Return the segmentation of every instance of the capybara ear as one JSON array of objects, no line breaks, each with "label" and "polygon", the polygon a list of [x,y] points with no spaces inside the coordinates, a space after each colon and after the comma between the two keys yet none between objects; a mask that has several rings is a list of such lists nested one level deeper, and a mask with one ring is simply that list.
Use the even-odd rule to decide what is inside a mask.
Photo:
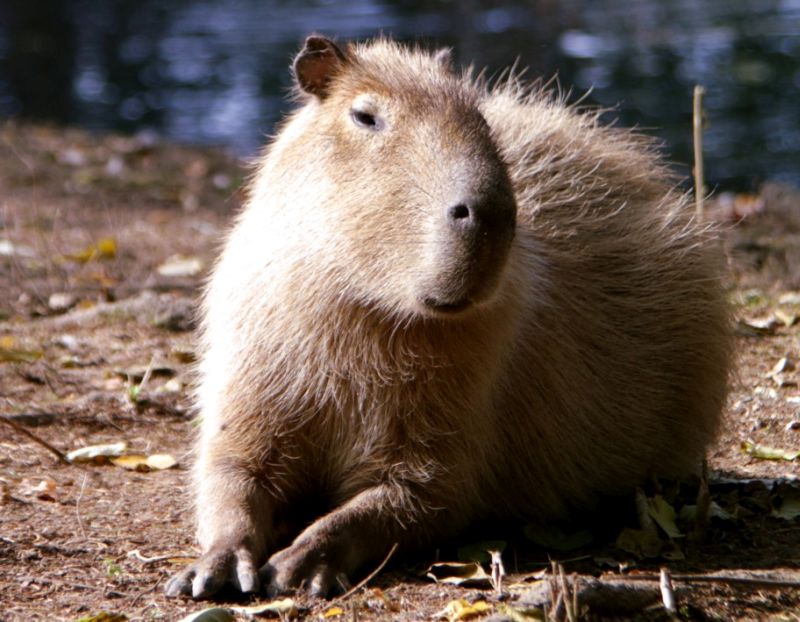
[{"label": "capybara ear", "polygon": [[452,49],[444,47],[437,50],[434,54],[434,60],[439,64],[441,68],[451,72],[453,68]]},{"label": "capybara ear", "polygon": [[295,58],[293,66],[296,83],[302,91],[322,99],[326,98],[331,80],[347,61],[347,56],[331,39],[316,35],[311,35],[305,40],[304,47]]}]

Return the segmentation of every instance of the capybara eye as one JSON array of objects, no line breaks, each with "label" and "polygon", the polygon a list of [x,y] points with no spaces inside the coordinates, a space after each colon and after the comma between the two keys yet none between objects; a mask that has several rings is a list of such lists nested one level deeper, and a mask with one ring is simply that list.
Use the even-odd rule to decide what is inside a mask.
[{"label": "capybara eye", "polygon": [[378,120],[374,114],[360,110],[354,109],[351,112],[351,117],[354,123],[358,126],[366,129],[377,130],[381,129]]}]

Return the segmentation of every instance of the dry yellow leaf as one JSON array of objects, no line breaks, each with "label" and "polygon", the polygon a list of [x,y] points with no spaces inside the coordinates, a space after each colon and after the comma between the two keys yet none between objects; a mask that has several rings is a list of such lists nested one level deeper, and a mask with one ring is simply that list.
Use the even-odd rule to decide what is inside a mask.
[{"label": "dry yellow leaf", "polygon": [[140,471],[161,470],[169,469],[177,465],[177,460],[172,456],[168,454],[155,454],[148,456],[132,454],[112,458],[111,462],[115,465],[130,470]]},{"label": "dry yellow leaf", "polygon": [[450,622],[454,622],[476,618],[492,610],[490,605],[484,601],[477,601],[471,604],[464,599],[457,599],[449,602],[443,610],[436,614],[437,619],[445,619]]},{"label": "dry yellow leaf", "polygon": [[323,617],[326,618],[338,617],[344,614],[344,610],[341,607],[335,606],[330,608],[323,613]]},{"label": "dry yellow leaf", "polygon": [[142,471],[148,471],[149,467],[147,463],[147,456],[132,454],[131,455],[127,455],[111,458],[111,462],[115,465],[129,470]]},{"label": "dry yellow leaf", "polygon": [[34,362],[43,356],[43,352],[40,350],[30,350],[0,347],[0,362],[18,362],[29,363]]},{"label": "dry yellow leaf", "polygon": [[99,240],[95,243],[89,245],[80,251],[73,253],[66,254],[64,258],[81,263],[87,263],[98,258],[103,259],[115,259],[117,252],[117,243],[114,237],[106,237]]},{"label": "dry yellow leaf", "polygon": [[107,237],[99,239],[96,245],[97,251],[101,258],[111,259],[115,258],[117,253],[117,243],[114,237]]}]

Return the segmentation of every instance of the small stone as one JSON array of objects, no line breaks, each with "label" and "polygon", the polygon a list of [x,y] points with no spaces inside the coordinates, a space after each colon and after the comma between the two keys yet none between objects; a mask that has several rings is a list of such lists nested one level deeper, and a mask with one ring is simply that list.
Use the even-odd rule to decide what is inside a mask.
[{"label": "small stone", "polygon": [[73,351],[77,349],[79,345],[78,339],[72,335],[67,334],[63,334],[55,338],[53,343],[58,346],[62,347],[68,350]]},{"label": "small stone", "polygon": [[196,257],[186,257],[177,255],[172,257],[156,268],[159,274],[166,277],[188,277],[195,276],[201,273],[204,267],[202,260]]},{"label": "small stone", "polygon": [[64,312],[76,305],[77,299],[74,295],[63,292],[52,293],[48,300],[48,305],[51,310],[58,312]]},{"label": "small stone", "polygon": [[229,175],[222,173],[217,173],[212,178],[212,183],[215,188],[220,190],[224,190],[229,188],[232,182],[231,178]]},{"label": "small stone", "polygon": [[184,387],[182,380],[176,377],[169,380],[161,386],[158,392],[175,393],[181,392]]}]

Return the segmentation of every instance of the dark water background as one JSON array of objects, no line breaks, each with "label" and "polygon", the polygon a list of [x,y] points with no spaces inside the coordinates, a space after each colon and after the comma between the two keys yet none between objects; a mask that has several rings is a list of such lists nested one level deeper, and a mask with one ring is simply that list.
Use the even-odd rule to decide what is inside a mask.
[{"label": "dark water background", "polygon": [[313,30],[343,39],[368,37],[381,31],[399,38],[455,47],[456,60],[497,71],[519,59],[533,77],[558,75],[561,85],[574,87],[574,98],[593,86],[586,102],[617,108],[607,115],[625,125],[638,125],[662,139],[671,158],[684,166],[691,162],[691,94],[694,83],[704,84],[709,124],[705,135],[707,176],[713,187],[748,190],[767,178],[800,184],[800,0],[625,0],[409,1],[353,0],[348,2],[251,0],[0,0],[0,117],[20,116],[78,125],[95,130],[150,131],[180,141],[225,145],[245,156],[253,153],[289,106],[283,98],[290,83],[288,63],[305,35]]}]

